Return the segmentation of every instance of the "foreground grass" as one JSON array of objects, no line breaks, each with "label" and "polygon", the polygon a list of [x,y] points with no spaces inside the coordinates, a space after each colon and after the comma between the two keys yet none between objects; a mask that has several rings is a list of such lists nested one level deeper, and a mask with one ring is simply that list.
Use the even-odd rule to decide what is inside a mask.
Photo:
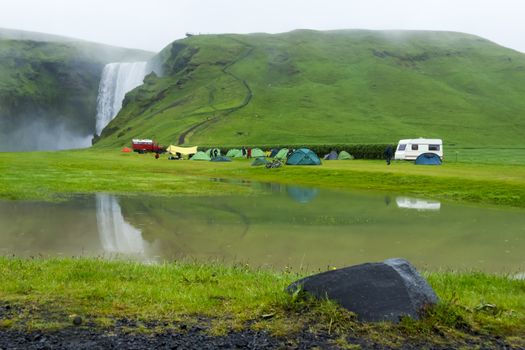
[{"label": "foreground grass", "polygon": [[[212,320],[208,330],[213,334],[222,334],[228,330],[249,327],[268,330],[276,335],[289,335],[307,327],[313,327],[314,331],[334,332],[342,335],[350,333],[394,343],[404,338],[445,339],[465,339],[475,334],[505,337],[509,341],[520,345],[525,333],[525,281],[508,279],[507,277],[474,273],[433,273],[426,276],[441,299],[441,304],[429,311],[428,318],[423,321],[405,320],[398,325],[386,324],[363,324],[356,322],[353,315],[328,302],[316,302],[288,295],[284,290],[287,285],[301,276],[297,274],[251,269],[244,265],[226,266],[209,264],[175,263],[156,265],[86,259],[27,260],[15,258],[0,258],[0,307],[9,304],[14,313],[0,317],[0,327],[56,328],[71,324],[66,315],[78,314],[103,326],[109,326],[117,319],[124,318],[142,321],[173,321],[196,322],[203,317]],[[49,315],[65,315],[63,318]]]},{"label": "foreground grass", "polygon": [[393,192],[440,199],[525,208],[525,166],[519,165],[459,163],[449,162],[440,167],[416,166],[407,162],[396,162],[388,168],[382,161],[327,161],[318,167],[295,167],[287,166],[277,169],[267,169],[259,167],[251,167],[249,161],[236,161],[229,163],[182,161],[167,161],[164,157],[156,161],[152,155],[124,154],[115,149],[91,149],[78,151],[20,153],[0,153],[0,197],[12,199],[52,199],[58,196],[79,193],[107,192],[116,194],[195,195],[225,194],[254,191],[248,188],[221,182],[210,182],[210,178],[230,178],[350,190],[371,190],[381,192]]}]

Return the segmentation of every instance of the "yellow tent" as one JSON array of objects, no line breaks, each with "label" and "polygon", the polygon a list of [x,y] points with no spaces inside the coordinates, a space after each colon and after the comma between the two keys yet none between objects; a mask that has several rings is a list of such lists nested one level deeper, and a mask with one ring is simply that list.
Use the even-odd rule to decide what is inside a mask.
[{"label": "yellow tent", "polygon": [[196,154],[198,146],[190,147],[182,147],[171,145],[167,148],[167,152],[168,152],[174,155],[177,153],[181,154],[182,155]]}]

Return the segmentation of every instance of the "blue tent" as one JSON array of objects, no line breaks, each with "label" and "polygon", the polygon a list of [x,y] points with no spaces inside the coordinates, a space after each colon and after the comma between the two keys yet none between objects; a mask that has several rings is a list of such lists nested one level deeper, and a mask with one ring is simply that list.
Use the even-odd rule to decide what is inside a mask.
[{"label": "blue tent", "polygon": [[231,162],[231,159],[229,157],[225,156],[219,156],[211,158],[211,161],[214,162]]},{"label": "blue tent", "polygon": [[328,154],[327,154],[322,158],[325,160],[336,160],[338,159],[338,155],[337,151],[333,150]]},{"label": "blue tent", "polygon": [[321,162],[318,156],[314,152],[310,150],[305,148],[301,148],[292,153],[288,158],[286,164],[289,165],[320,165]]},{"label": "blue tent", "polygon": [[423,153],[416,158],[415,163],[417,165],[441,165],[442,163],[441,159],[440,158],[437,154],[433,153]]}]

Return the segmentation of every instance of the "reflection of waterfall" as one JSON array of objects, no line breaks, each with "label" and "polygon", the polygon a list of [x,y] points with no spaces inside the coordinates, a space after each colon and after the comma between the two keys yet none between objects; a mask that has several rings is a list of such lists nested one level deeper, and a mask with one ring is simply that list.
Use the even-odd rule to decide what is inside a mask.
[{"label": "reflection of waterfall", "polygon": [[122,103],[127,92],[142,84],[144,78],[147,73],[147,62],[135,62],[133,63],[111,63],[106,65],[103,71],[99,87],[97,102],[96,133],[99,135],[107,124],[116,116],[122,107]]},{"label": "reflection of waterfall", "polygon": [[419,211],[440,211],[441,203],[437,201],[433,201],[421,199],[406,197],[396,197],[396,203],[399,208],[411,209],[415,209]]},{"label": "reflection of waterfall", "polygon": [[99,235],[104,251],[111,253],[135,253],[144,254],[146,243],[142,238],[141,231],[131,225],[124,220],[118,200],[114,196],[105,194],[96,194],[97,210],[97,220]]}]

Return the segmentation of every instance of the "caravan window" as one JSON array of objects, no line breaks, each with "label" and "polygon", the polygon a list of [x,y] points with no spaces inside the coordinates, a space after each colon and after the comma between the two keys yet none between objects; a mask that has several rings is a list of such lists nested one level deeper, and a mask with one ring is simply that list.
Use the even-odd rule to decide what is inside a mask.
[{"label": "caravan window", "polygon": [[440,149],[440,145],[438,144],[430,144],[428,148],[430,152],[431,151],[439,151]]},{"label": "caravan window", "polygon": [[404,151],[406,148],[406,144],[400,144],[398,147],[398,151]]},{"label": "caravan window", "polygon": [[411,149],[414,150],[418,150],[418,144],[412,144]]}]

